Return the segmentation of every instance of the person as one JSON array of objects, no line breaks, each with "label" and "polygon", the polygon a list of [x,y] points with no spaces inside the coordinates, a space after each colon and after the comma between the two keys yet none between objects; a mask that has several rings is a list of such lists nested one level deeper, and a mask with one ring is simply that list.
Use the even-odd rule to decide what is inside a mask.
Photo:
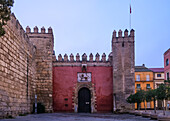
[{"label": "person", "polygon": [[167,103],[167,108],[169,111],[169,103]]}]

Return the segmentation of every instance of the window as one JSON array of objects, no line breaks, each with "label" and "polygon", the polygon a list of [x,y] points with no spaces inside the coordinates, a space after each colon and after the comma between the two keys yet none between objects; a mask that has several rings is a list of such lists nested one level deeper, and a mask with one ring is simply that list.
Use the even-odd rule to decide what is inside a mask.
[{"label": "window", "polygon": [[167,72],[167,80],[169,80],[169,72]]},{"label": "window", "polygon": [[147,84],[146,87],[148,89],[150,89],[150,84]]},{"label": "window", "polygon": [[150,76],[148,75],[146,75],[146,81],[149,81],[150,80]]},{"label": "window", "polygon": [[140,75],[136,75],[136,81],[140,81]]},{"label": "window", "polygon": [[169,64],[169,59],[166,59],[166,66],[170,65]]},{"label": "window", "polygon": [[137,84],[137,88],[141,88],[140,84]]},{"label": "window", "polygon": [[157,77],[161,77],[161,74],[157,74]]}]

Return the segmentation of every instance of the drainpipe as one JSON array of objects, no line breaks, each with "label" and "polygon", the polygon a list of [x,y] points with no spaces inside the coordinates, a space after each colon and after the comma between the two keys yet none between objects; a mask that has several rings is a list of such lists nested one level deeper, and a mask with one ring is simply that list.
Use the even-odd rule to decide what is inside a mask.
[{"label": "drainpipe", "polygon": [[26,89],[27,99],[27,112],[29,108],[28,107],[28,87],[29,75],[28,76],[29,70],[29,58],[27,54],[27,76],[26,74],[27,78],[27,83],[26,87],[27,85]]},{"label": "drainpipe", "polygon": [[29,76],[28,78],[29,68],[29,59],[27,55],[27,91],[26,89],[27,95],[27,102],[28,100],[28,80]]}]

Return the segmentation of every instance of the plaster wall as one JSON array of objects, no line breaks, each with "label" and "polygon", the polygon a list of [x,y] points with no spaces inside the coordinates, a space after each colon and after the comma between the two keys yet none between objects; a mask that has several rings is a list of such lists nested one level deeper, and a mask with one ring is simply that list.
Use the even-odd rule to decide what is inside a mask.
[{"label": "plaster wall", "polygon": [[[70,67],[66,66],[64,67],[53,67],[53,107],[54,111],[58,111],[61,112],[63,111],[74,112],[74,103],[75,103],[73,99],[74,99],[74,91],[75,93],[77,83],[81,84],[79,83],[85,84],[81,82],[77,82],[77,74],[78,72],[82,72],[81,67]],[[112,67],[102,67],[98,66],[100,67],[87,67],[87,71],[88,73],[90,72],[92,76],[91,78],[92,82],[91,80],[92,85],[94,85],[95,96],[94,98],[96,99],[95,106],[97,112],[111,112],[113,107],[113,103],[112,105],[113,99],[113,94],[112,96],[113,91],[112,72]]]}]

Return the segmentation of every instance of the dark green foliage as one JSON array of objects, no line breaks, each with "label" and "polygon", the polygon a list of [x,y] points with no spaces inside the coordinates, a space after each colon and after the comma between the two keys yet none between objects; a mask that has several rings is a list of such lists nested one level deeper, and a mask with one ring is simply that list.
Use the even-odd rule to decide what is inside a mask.
[{"label": "dark green foliage", "polygon": [[166,88],[167,98],[170,98],[170,80],[166,80],[164,81],[166,85]]},{"label": "dark green foliage", "polygon": [[131,103],[135,103],[135,98],[134,94],[131,94],[127,99],[126,101],[131,104]]},{"label": "dark green foliage", "polygon": [[135,92],[135,97],[136,103],[140,103],[144,101],[145,99],[145,91],[143,90],[138,91],[136,94]]},{"label": "dark green foliage", "polygon": [[5,33],[4,29],[2,28],[4,24],[5,26],[7,22],[9,19],[10,21],[11,7],[13,6],[14,0],[0,0],[0,37],[4,35]]},{"label": "dark green foliage", "polygon": [[156,90],[148,90],[146,93],[146,101],[149,102],[154,100],[154,98],[155,100],[157,95]]},{"label": "dark green foliage", "polygon": [[[38,102],[37,105],[37,111],[38,115],[40,113],[45,113],[45,107],[42,103]],[[35,113],[35,102],[33,105],[33,113]]]},{"label": "dark green foliage", "polygon": [[19,114],[19,116],[26,116],[28,114],[24,113],[26,114]]},{"label": "dark green foliage", "polygon": [[126,101],[129,103],[137,103],[137,107],[139,110],[139,104],[145,100],[145,91],[143,90],[139,90],[141,91],[136,92],[138,93],[132,94],[128,97]]},{"label": "dark green foliage", "polygon": [[165,84],[161,84],[159,87],[159,89],[158,87],[156,93],[157,91],[157,99],[162,101],[163,107],[163,113],[165,116],[165,109],[164,104],[164,100],[166,100],[170,97],[170,93],[169,84],[170,84],[168,79],[167,83],[165,80]]},{"label": "dark green foliage", "polygon": [[11,115],[9,115],[5,118],[9,119],[13,119],[14,117]]},{"label": "dark green foliage", "polygon": [[156,91],[157,95],[157,99],[159,100],[162,100],[167,99],[166,88],[165,84],[161,84],[159,87],[159,89],[158,87]]},{"label": "dark green foliage", "polygon": [[157,94],[157,90],[153,89],[155,90],[148,90],[146,93],[146,101],[148,102],[153,101],[154,103],[154,111],[156,114],[156,104]]}]

